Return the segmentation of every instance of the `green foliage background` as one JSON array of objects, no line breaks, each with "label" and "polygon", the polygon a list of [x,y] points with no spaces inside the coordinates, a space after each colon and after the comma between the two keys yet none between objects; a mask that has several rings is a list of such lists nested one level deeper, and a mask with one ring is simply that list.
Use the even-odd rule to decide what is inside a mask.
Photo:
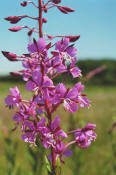
[{"label": "green foliage background", "polygon": [[[115,79],[116,71],[116,60],[106,59],[99,60],[93,59],[87,59],[85,60],[80,60],[77,62],[77,66],[82,70],[83,77],[88,73],[93,70],[101,66],[106,66],[106,70],[103,71],[98,74],[97,74],[87,82],[87,84],[92,85],[116,85],[116,77]],[[60,82],[65,80],[67,84],[68,83],[75,83],[79,80],[77,79],[78,78],[74,79],[73,80],[71,75],[65,76],[60,76],[54,80],[57,82],[55,83]],[[12,78],[11,76],[1,76],[0,79],[0,81],[5,82],[9,81],[16,82],[22,81],[22,79],[17,77]]]}]

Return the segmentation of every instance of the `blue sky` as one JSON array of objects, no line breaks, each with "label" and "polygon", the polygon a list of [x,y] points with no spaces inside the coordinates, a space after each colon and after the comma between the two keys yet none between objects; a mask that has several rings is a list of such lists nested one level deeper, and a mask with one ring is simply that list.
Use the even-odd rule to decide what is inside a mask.
[{"label": "blue sky", "polygon": [[[47,15],[43,15],[48,18],[48,23],[44,27],[44,33],[54,34],[60,34],[75,35],[80,34],[81,36],[80,40],[76,42],[76,46],[78,49],[78,59],[89,58],[98,58],[96,59],[105,58],[116,58],[116,0],[62,0],[62,5],[69,6],[75,9],[76,11],[67,15],[60,13],[57,9],[53,9],[49,11]],[[0,3],[0,50],[4,50],[20,54],[28,52],[26,48],[28,43],[28,39],[26,34],[26,30],[21,31],[17,33],[15,33],[8,31],[8,28],[13,27],[8,21],[3,20],[4,17],[17,15],[26,14],[34,16],[37,16],[37,10],[30,5],[24,8],[20,6],[21,0],[8,0],[3,1],[1,0]],[[3,57],[0,52],[0,74],[5,74],[11,71],[16,71],[21,69],[21,65],[19,63],[15,63],[9,62]],[[27,19],[21,21],[16,25],[27,25],[31,26],[32,20],[28,21]],[[38,0],[34,0],[35,4]],[[35,25],[37,28],[37,23]]]}]

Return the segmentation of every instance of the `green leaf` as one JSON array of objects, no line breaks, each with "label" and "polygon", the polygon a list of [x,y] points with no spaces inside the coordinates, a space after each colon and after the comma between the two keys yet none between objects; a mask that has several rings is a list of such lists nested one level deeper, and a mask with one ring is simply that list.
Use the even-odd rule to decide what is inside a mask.
[{"label": "green leaf", "polygon": [[50,162],[45,154],[45,159],[46,165],[48,172],[52,173],[50,172],[52,172]]}]

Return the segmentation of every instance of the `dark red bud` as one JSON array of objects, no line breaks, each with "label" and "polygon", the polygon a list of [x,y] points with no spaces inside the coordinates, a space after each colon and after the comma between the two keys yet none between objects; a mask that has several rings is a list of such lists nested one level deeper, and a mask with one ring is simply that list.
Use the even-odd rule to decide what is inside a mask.
[{"label": "dark red bud", "polygon": [[47,13],[47,8],[45,7],[43,7],[44,12]]},{"label": "dark red bud", "polygon": [[61,2],[61,0],[52,0],[53,3],[57,4]]},{"label": "dark red bud", "polygon": [[22,54],[26,57],[30,57],[30,54]]},{"label": "dark red bud", "polygon": [[23,73],[11,72],[10,73],[11,75],[17,77],[17,76],[21,76],[22,74]]},{"label": "dark red bud", "polygon": [[2,53],[8,60],[13,61],[18,61],[17,56],[17,55],[10,52],[2,51]]},{"label": "dark red bud", "polygon": [[4,19],[8,21],[12,24],[15,24],[21,20],[21,19],[26,17],[26,15],[21,15],[23,16],[13,16],[7,17]]},{"label": "dark red bud", "polygon": [[51,41],[46,47],[47,51],[51,46]]},{"label": "dark red bud", "polygon": [[58,56],[60,54],[57,52],[53,51],[50,53],[54,56]]},{"label": "dark red bud", "polygon": [[69,7],[65,6],[61,6],[62,8],[68,12],[74,12],[75,10]]},{"label": "dark red bud", "polygon": [[64,7],[63,9],[62,6],[57,6],[57,7],[62,13],[67,14],[68,13],[66,9],[65,11]]},{"label": "dark red bud", "polygon": [[33,41],[38,51],[38,45],[36,40],[35,39],[34,37],[33,40]]},{"label": "dark red bud", "polygon": [[27,34],[29,35],[27,36],[31,36],[33,32],[31,29]]},{"label": "dark red bud", "polygon": [[12,28],[9,28],[9,30],[13,32],[17,32],[23,29],[24,28],[26,28],[26,26],[19,26],[21,27],[16,26]]},{"label": "dark red bud", "polygon": [[4,19],[11,22],[9,23],[15,24],[21,20],[21,17],[17,16],[9,16],[11,17],[7,17]]},{"label": "dark red bud", "polygon": [[75,35],[77,36],[65,36],[70,39],[69,40],[70,42],[74,42],[78,40],[80,37],[80,35]]},{"label": "dark red bud", "polygon": [[47,23],[47,19],[46,18],[42,18],[42,22],[45,23]]},{"label": "dark red bud", "polygon": [[50,35],[47,34],[47,37],[50,39],[54,39],[54,37]]},{"label": "dark red bud", "polygon": [[27,6],[28,2],[27,1],[23,1],[22,3],[21,1],[21,6],[23,6],[23,7]]}]

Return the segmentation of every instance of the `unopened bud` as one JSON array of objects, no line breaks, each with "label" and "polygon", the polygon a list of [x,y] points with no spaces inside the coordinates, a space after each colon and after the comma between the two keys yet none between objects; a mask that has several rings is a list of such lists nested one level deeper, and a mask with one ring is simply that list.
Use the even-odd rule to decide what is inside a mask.
[{"label": "unopened bud", "polygon": [[33,32],[31,29],[27,34],[29,35],[27,36],[31,36]]},{"label": "unopened bud", "polygon": [[23,6],[23,7],[27,6],[28,2],[27,1],[23,1],[22,3],[21,1],[21,6]]},{"label": "unopened bud", "polygon": [[21,76],[22,74],[23,73],[14,72],[10,72],[11,75],[17,77],[17,76]]},{"label": "unopened bud", "polygon": [[47,23],[47,19],[46,18],[42,18],[42,22],[45,23]]},{"label": "unopened bud", "polygon": [[67,14],[68,13],[66,9],[65,11],[64,7],[63,9],[62,6],[59,6],[57,7],[62,13]]},{"label": "unopened bud", "polygon": [[43,9],[46,14],[47,12],[47,8],[45,6]]},{"label": "unopened bud", "polygon": [[65,6],[61,6],[62,8],[68,12],[74,12],[75,10],[69,7]]},{"label": "unopened bud", "polygon": [[53,51],[50,53],[54,56],[58,56],[60,54],[57,52]]},{"label": "unopened bud", "polygon": [[20,27],[16,26],[12,28],[9,28],[9,30],[13,32],[17,32],[23,29],[24,28],[26,28],[26,26],[18,26]]},{"label": "unopened bud", "polygon": [[15,24],[21,20],[21,19],[26,17],[26,15],[22,15],[20,16],[13,16],[7,17],[4,19],[8,21],[12,24]]},{"label": "unopened bud", "polygon": [[2,54],[10,61],[18,61],[17,56],[17,55],[10,52],[2,51]]},{"label": "unopened bud", "polygon": [[51,35],[46,34],[48,35],[46,36],[50,39],[54,39],[55,38]]},{"label": "unopened bud", "polygon": [[69,40],[70,42],[74,42],[78,40],[80,37],[80,35],[75,35],[77,36],[65,36],[70,39]]},{"label": "unopened bud", "polygon": [[46,47],[47,51],[51,46],[51,41]]},{"label": "unopened bud", "polygon": [[61,2],[61,0],[52,0],[53,3],[57,4]]}]

